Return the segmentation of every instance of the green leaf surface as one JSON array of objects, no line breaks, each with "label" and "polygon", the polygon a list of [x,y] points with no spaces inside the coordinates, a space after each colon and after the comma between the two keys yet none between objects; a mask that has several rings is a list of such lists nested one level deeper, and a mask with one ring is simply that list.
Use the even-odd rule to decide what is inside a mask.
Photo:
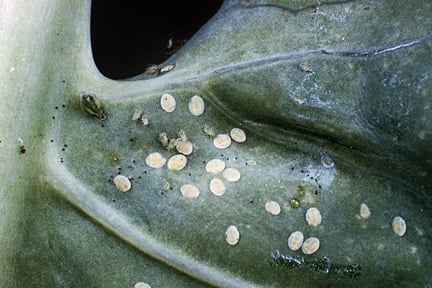
[{"label": "green leaf surface", "polygon": [[[90,1],[23,1],[0,1],[0,159],[2,174],[0,193],[0,279],[4,287],[132,287],[141,280],[155,287],[375,287],[385,282],[390,287],[428,287],[432,285],[431,174],[432,114],[431,3],[427,1],[329,1],[316,6],[316,1],[265,1],[227,0],[217,14],[179,51],[158,68],[175,63],[175,69],[162,75],[140,75],[125,81],[108,80],[99,73],[92,59],[89,30]],[[154,151],[168,159],[179,152],[166,149],[158,138],[162,131],[175,140],[182,129],[194,148],[184,169],[150,168],[145,158]],[[287,242],[288,236],[295,231],[320,239],[319,251],[311,255],[289,249]],[[244,143],[233,142],[227,149],[216,148],[213,137],[203,132],[205,126],[211,127],[216,134],[227,134],[235,127],[243,129],[248,137]],[[221,172],[212,175],[204,168],[211,159],[219,159],[242,174],[238,182],[227,181]],[[96,95],[108,118],[102,121],[86,112],[80,102],[81,95]],[[200,116],[190,114],[188,104],[194,94],[203,97],[206,111]],[[316,227],[307,224],[305,213],[311,207],[319,208],[323,222]],[[228,245],[224,233],[231,224],[238,228],[241,237],[237,245]],[[161,109],[160,99],[167,92],[176,99],[176,109],[169,113]],[[113,182],[117,173],[129,177],[132,189],[122,193]],[[399,215],[406,221],[407,232],[401,237],[392,230],[392,220]],[[222,179],[226,193],[216,197],[208,186],[213,177]],[[193,199],[182,196],[180,186],[191,183],[199,189],[200,195]],[[280,215],[273,215],[264,209],[267,201],[276,201],[281,207]],[[149,118],[149,125],[130,119],[137,109]],[[372,214],[365,220],[359,215],[361,202],[367,204]]]}]

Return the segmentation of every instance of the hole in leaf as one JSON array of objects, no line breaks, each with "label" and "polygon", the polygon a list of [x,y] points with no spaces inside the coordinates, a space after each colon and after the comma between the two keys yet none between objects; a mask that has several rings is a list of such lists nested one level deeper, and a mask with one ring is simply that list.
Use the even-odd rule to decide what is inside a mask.
[{"label": "hole in leaf", "polygon": [[[102,74],[111,79],[123,79],[143,73],[149,64],[160,64],[170,57],[174,49],[192,37],[218,10],[222,4],[223,0],[214,0],[210,1],[204,0],[172,1],[162,0],[157,1],[125,0],[110,1],[102,0],[93,0],[92,4],[91,27],[91,38],[94,61]],[[172,39],[172,47],[168,49],[169,39]]]}]

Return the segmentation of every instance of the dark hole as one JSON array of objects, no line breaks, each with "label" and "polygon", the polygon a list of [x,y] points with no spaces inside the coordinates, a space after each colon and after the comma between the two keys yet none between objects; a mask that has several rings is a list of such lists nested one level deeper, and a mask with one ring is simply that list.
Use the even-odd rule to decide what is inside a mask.
[{"label": "dark hole", "polygon": [[92,4],[91,27],[91,37],[94,60],[98,68],[106,77],[114,79],[123,79],[143,73],[148,64],[160,64],[170,57],[167,47],[170,38],[175,42],[190,39],[217,11],[222,4],[223,0],[204,0],[170,1],[164,0],[154,1],[132,0],[93,0]]}]

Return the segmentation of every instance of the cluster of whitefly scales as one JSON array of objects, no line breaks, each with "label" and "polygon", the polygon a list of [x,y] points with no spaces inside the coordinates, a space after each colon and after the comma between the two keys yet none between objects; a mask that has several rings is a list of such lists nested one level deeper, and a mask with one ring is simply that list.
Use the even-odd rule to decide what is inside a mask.
[{"label": "cluster of whitefly scales", "polygon": [[[167,132],[163,131],[159,132],[159,141],[164,149],[170,151],[174,150],[179,152],[167,159],[164,152],[158,151],[152,151],[145,157],[145,162],[148,167],[155,169],[162,169],[165,167],[169,170],[174,171],[178,171],[182,170],[187,166],[188,158],[193,152],[194,146],[188,138],[186,131],[181,129],[175,137],[170,137]],[[227,190],[225,186],[225,182],[238,182],[241,178],[241,174],[239,170],[231,167],[226,168],[226,163],[220,159],[210,159],[207,163],[204,168],[206,172],[214,176],[208,183],[208,189],[214,195],[219,197],[225,194]],[[212,138],[214,147],[218,149],[226,149],[230,147],[233,142],[242,143],[246,141],[246,134],[243,129],[235,127],[226,133],[216,134],[213,128],[204,123],[203,132]],[[194,95],[189,99],[188,106],[189,112],[194,116],[199,116],[203,114],[205,110],[205,101],[198,95]],[[174,96],[165,92],[160,99],[160,106],[164,112],[169,113],[174,112],[177,106],[176,100]],[[180,192],[183,197],[192,199],[199,197],[201,192],[199,188],[191,182],[180,186]],[[241,237],[235,225],[230,225],[225,232],[225,239],[229,245],[236,245]],[[130,180],[126,177],[122,175],[117,175],[114,179],[114,183],[119,190],[125,192],[130,190],[132,186]],[[140,110],[134,110],[130,119],[136,122],[141,120],[144,126],[150,125],[150,118]]]},{"label": "cluster of whitefly scales", "polygon": [[[179,130],[177,137],[170,138],[166,132],[161,131],[159,135],[159,139],[163,147],[170,151],[174,149],[179,153],[172,156],[167,160],[161,152],[155,151],[148,154],[145,160],[146,165],[151,168],[158,169],[165,167],[170,170],[175,171],[179,171],[185,168],[188,162],[187,156],[191,155],[194,149],[192,142],[188,140],[187,133],[183,130]],[[230,182],[238,182],[241,178],[241,173],[236,169],[231,167],[227,168],[225,162],[220,159],[210,159],[206,164],[204,168],[207,173],[215,176],[209,181],[208,188],[211,193],[218,197],[223,196],[226,192],[225,181]],[[247,138],[244,130],[237,127],[233,128],[227,133],[216,134],[213,128],[207,125],[203,125],[203,131],[213,139],[213,145],[218,149],[226,149],[230,147],[233,141],[239,143],[245,143]],[[291,233],[288,237],[288,247],[293,251],[301,250],[303,254],[308,255],[316,253],[320,247],[320,240],[316,237],[312,235],[305,239],[304,234],[298,230]],[[203,114],[205,110],[205,102],[200,96],[196,95],[191,97],[188,103],[189,112],[194,116],[199,116]],[[322,222],[322,215],[319,209],[315,207],[311,207],[306,210],[305,216],[305,220],[307,224],[313,227],[319,226]],[[160,97],[160,105],[163,111],[167,113],[172,113],[176,108],[176,100],[171,94],[165,93]],[[198,187],[191,183],[180,186],[180,192],[183,197],[192,199],[199,197],[201,192]],[[240,239],[240,233],[238,229],[235,225],[229,225],[225,232],[225,240],[230,245],[237,245]],[[404,218],[397,216],[392,219],[392,229],[397,235],[402,236],[406,233],[406,224]],[[126,177],[122,175],[117,175],[113,181],[116,187],[121,191],[126,192],[130,190],[132,186],[130,180]],[[280,204],[275,201],[271,200],[265,203],[264,207],[266,212],[274,216],[280,215],[282,210]],[[359,207],[359,219],[365,220],[371,218],[371,212],[366,203],[361,203]],[[141,120],[146,127],[150,122],[147,115],[143,115],[140,110],[135,110],[132,115],[131,120],[136,121]],[[327,156],[323,156],[320,160],[324,168],[331,169],[335,166],[331,158]],[[148,287],[146,283],[139,282],[137,287]],[[256,165],[255,161],[249,160],[247,165]]]}]

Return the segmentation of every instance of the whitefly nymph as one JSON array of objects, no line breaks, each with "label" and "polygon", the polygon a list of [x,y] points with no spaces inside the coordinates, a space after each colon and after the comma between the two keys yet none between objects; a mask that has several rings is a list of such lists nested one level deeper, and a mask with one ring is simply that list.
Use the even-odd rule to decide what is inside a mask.
[{"label": "whitefly nymph", "polygon": [[318,238],[314,237],[310,237],[304,241],[302,247],[302,251],[305,255],[309,255],[313,254],[318,251],[318,250],[320,246],[320,242]]},{"label": "whitefly nymph", "polygon": [[360,207],[359,208],[359,213],[361,218],[366,219],[370,217],[371,213],[370,209],[369,208],[365,203],[361,203]]},{"label": "whitefly nymph", "polygon": [[394,232],[395,233],[399,236],[403,236],[406,232],[407,226],[405,221],[402,217],[398,216],[397,216],[393,218],[392,223],[392,228]]},{"label": "whitefly nymph", "polygon": [[121,175],[116,175],[113,180],[114,183],[117,189],[123,192],[126,192],[130,190],[131,188],[131,183],[129,179],[125,176]]},{"label": "whitefly nymph", "polygon": [[164,166],[166,162],[166,158],[161,154],[157,152],[153,152],[155,153],[151,153],[146,157],[145,161],[147,165],[148,166],[152,168],[160,168]]},{"label": "whitefly nymph", "polygon": [[320,211],[316,208],[314,207],[310,207],[306,212],[306,213],[305,217],[308,224],[315,227],[321,224],[322,218]]},{"label": "whitefly nymph", "polygon": [[233,168],[228,168],[223,171],[223,176],[227,181],[232,182],[236,182],[240,180],[241,176],[240,172],[237,169]]},{"label": "whitefly nymph", "polygon": [[82,95],[80,100],[80,104],[83,109],[89,114],[103,121],[107,118],[106,115],[105,111],[100,101],[93,95]]},{"label": "whitefly nymph", "polygon": [[196,198],[200,195],[200,191],[199,190],[195,185],[190,184],[186,184],[181,186],[180,190],[183,196],[183,197],[188,198]]},{"label": "whitefly nymph", "polygon": [[213,173],[215,174],[223,171],[224,170],[226,165],[225,162],[219,159],[212,159],[206,164],[205,168],[208,173]]},{"label": "whitefly nymph", "polygon": [[167,93],[163,94],[160,100],[160,104],[162,109],[166,112],[170,113],[174,111],[176,107],[176,101],[174,97],[170,94]]},{"label": "whitefly nymph", "polygon": [[187,163],[187,159],[184,155],[180,154],[179,154],[172,156],[168,161],[167,166],[169,170],[181,170],[185,167]]},{"label": "whitefly nymph", "polygon": [[240,235],[239,231],[236,226],[232,225],[230,226],[229,226],[225,232],[225,239],[228,244],[234,246],[232,245],[236,245],[239,241],[240,239]]},{"label": "whitefly nymph", "polygon": [[330,169],[328,168],[332,168],[336,165],[335,164],[331,158],[329,156],[325,155],[323,156],[322,156],[320,160],[321,160],[321,162],[324,167]]},{"label": "whitefly nymph", "polygon": [[224,149],[228,148],[231,144],[231,139],[229,135],[225,134],[219,134],[213,139],[213,143],[216,148],[220,149]]},{"label": "whitefly nymph", "polygon": [[265,210],[269,213],[273,215],[279,215],[281,212],[281,208],[279,204],[275,201],[269,201],[265,203]]},{"label": "whitefly nymph", "polygon": [[188,107],[191,114],[195,116],[199,116],[203,114],[205,109],[205,105],[204,101],[200,96],[196,95],[192,97],[191,97],[190,101],[189,99]]},{"label": "whitefly nymph", "polygon": [[177,151],[182,154],[184,155],[188,155],[192,154],[193,150],[193,144],[189,141],[184,141],[186,142],[181,141],[177,141],[176,146],[175,146]]},{"label": "whitefly nymph", "polygon": [[221,179],[217,178],[213,178],[210,182],[209,187],[210,190],[214,195],[218,196],[222,196],[225,192],[225,185]]},{"label": "whitefly nymph", "polygon": [[242,143],[246,141],[246,134],[243,129],[238,128],[234,128],[230,131],[230,135],[232,139],[232,140],[236,141],[234,142]]},{"label": "whitefly nymph", "polygon": [[148,283],[142,282],[137,282],[134,286],[134,288],[151,288],[151,287]]},{"label": "whitefly nymph", "polygon": [[292,251],[296,251],[302,247],[304,240],[304,236],[302,232],[300,231],[296,231],[292,233],[291,233],[289,237],[288,238],[288,246]]}]

